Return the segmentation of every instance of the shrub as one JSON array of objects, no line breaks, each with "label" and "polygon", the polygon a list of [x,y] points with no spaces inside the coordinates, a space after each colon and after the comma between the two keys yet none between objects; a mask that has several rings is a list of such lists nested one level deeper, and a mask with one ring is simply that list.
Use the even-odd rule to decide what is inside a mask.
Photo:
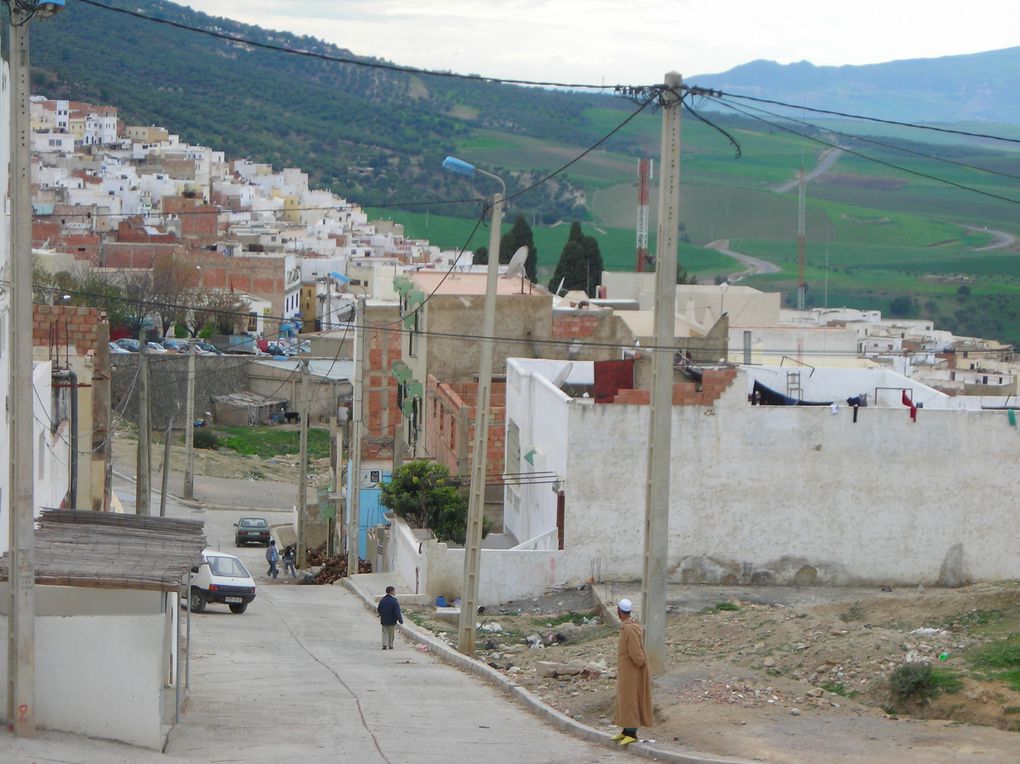
[{"label": "shrub", "polygon": [[201,449],[216,449],[219,444],[218,438],[212,431],[205,429],[195,429],[193,439],[194,447]]},{"label": "shrub", "polygon": [[900,666],[889,677],[889,686],[892,693],[901,703],[908,700],[927,701],[941,692],[955,693],[962,687],[962,683],[956,675],[950,672],[933,669],[929,662],[910,662]]}]

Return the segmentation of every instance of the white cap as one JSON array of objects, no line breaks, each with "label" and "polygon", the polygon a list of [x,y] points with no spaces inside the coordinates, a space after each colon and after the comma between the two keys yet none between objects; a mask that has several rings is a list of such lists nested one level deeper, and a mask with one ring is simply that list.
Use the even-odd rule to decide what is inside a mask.
[{"label": "white cap", "polygon": [[617,604],[617,608],[622,612],[630,613],[632,610],[632,603],[629,599],[623,598]]}]

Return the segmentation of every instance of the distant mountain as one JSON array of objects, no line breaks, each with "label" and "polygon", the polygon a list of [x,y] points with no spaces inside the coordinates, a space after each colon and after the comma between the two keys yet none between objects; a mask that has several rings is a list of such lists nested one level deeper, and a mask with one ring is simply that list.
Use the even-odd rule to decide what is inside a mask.
[{"label": "distant mountain", "polygon": [[757,60],[722,73],[693,76],[689,83],[731,92],[815,107],[911,122],[947,122],[980,121],[1020,124],[1020,46],[988,52],[927,59],[916,59],[861,66],[816,66],[806,61],[785,65],[771,61]]}]

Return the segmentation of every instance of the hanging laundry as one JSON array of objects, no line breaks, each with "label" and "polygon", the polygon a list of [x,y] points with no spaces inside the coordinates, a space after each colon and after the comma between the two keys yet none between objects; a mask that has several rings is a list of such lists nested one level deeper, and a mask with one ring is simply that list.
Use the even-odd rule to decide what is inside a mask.
[{"label": "hanging laundry", "polygon": [[1017,420],[1016,413],[1014,409],[1008,409],[1007,412],[1009,425],[1015,428],[1017,427]]},{"label": "hanging laundry", "polygon": [[906,390],[903,390],[901,394],[901,401],[903,405],[909,407],[910,411],[910,417],[912,421],[916,422],[917,407],[908,394]]},{"label": "hanging laundry", "polygon": [[863,405],[863,401],[862,396],[858,395],[859,396],[850,397],[846,399],[847,404],[853,408],[853,423],[857,423],[858,414],[858,410],[861,405]]}]

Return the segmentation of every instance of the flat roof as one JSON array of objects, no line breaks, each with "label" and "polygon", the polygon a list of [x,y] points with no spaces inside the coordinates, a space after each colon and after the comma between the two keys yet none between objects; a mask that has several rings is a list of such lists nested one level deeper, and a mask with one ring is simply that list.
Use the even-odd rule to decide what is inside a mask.
[{"label": "flat roof", "polygon": [[[35,583],[43,585],[163,591],[177,591],[191,567],[202,563],[202,552],[207,544],[202,521],[77,510],[44,510],[38,519],[34,539]],[[0,580],[9,580],[9,555],[5,553],[0,559]]]},{"label": "flat roof", "polygon": [[[448,295],[485,295],[487,274],[478,272],[419,271],[405,273],[416,286],[427,294]],[[518,277],[509,277],[499,276],[497,280],[497,295],[513,295],[522,293],[522,282],[524,294],[549,295],[548,289]]]}]

